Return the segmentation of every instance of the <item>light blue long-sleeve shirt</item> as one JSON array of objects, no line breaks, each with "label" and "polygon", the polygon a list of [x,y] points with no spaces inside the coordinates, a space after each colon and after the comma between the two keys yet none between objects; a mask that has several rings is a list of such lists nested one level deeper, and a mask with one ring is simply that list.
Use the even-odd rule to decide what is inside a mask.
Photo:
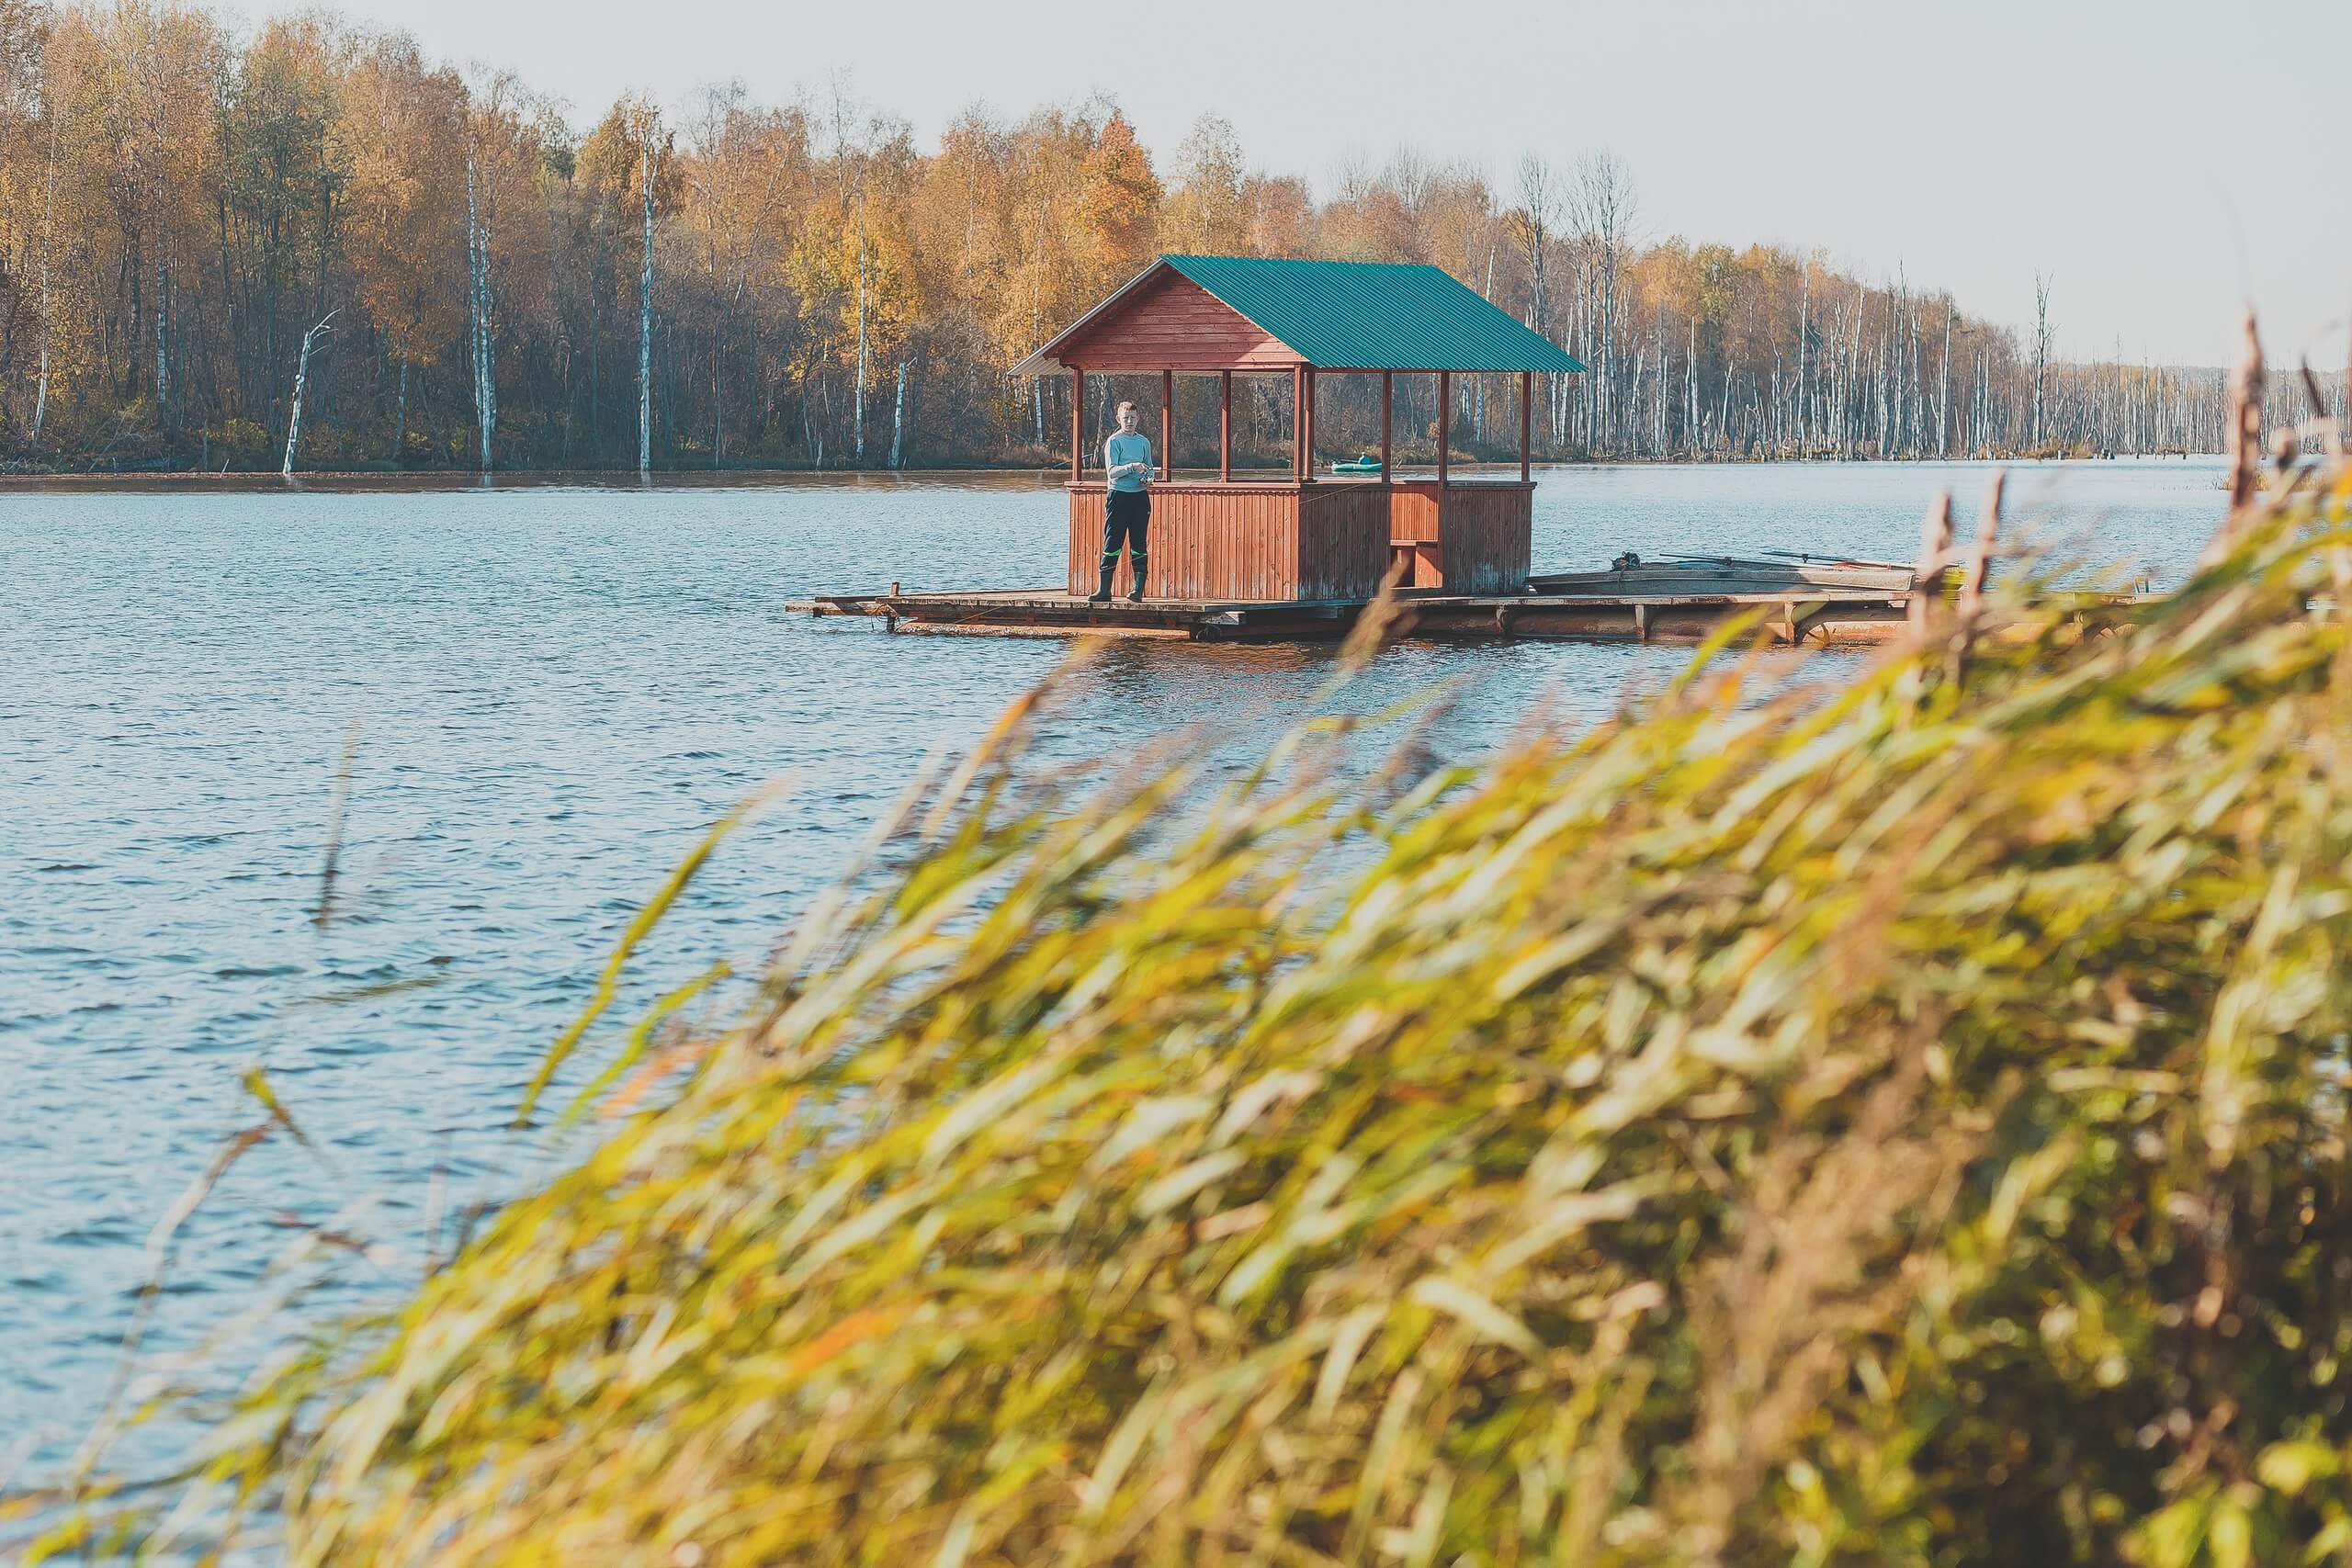
[{"label": "light blue long-sleeve shirt", "polygon": [[1111,434],[1105,444],[1105,468],[1109,469],[1131,463],[1140,463],[1146,466],[1143,472],[1131,472],[1113,475],[1108,482],[1113,490],[1134,492],[1146,490],[1152,457],[1150,442],[1141,433],[1130,434],[1121,432]]}]

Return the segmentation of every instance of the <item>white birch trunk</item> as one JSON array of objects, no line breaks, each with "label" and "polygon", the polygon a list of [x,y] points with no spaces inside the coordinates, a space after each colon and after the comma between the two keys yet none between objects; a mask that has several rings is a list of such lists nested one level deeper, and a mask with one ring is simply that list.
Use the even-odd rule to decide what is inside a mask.
[{"label": "white birch trunk", "polygon": [[1645,363],[1647,351],[1646,346],[1637,351],[1634,364],[1625,404],[1633,415],[1632,430],[1634,440],[1634,456],[1639,456],[1639,443],[1640,432],[1639,422],[1640,398]]},{"label": "white birch trunk", "polygon": [[468,207],[469,347],[477,417],[480,466],[485,475],[492,469],[495,418],[494,351],[490,305],[489,242],[486,223],[480,215],[474,159],[468,155]]},{"label": "white birch trunk", "polygon": [[855,374],[853,410],[854,432],[854,460],[862,467],[865,459],[865,431],[864,424],[867,379],[867,262],[865,232],[861,225],[858,250],[857,335]]},{"label": "white birch trunk", "polygon": [[653,272],[654,201],[653,197],[653,161],[649,124],[641,156],[641,183],[643,189],[643,247],[640,286],[640,345],[639,367],[639,472],[650,474],[651,414],[650,351]]},{"label": "white birch trunk", "polygon": [[2049,282],[2037,273],[2035,279],[2037,309],[2029,445],[2037,450],[2043,442],[2045,413],[2045,389],[2051,338],[2049,324]]},{"label": "white birch trunk", "polygon": [[1810,456],[1809,352],[1809,305],[1810,261],[1808,256],[1801,286],[1801,313],[1797,342],[1796,390],[1796,426],[1797,456],[1801,459]]},{"label": "white birch trunk", "polygon": [[392,459],[394,468],[401,468],[404,456],[407,394],[410,367],[408,356],[403,353],[401,362],[395,441],[393,446]]},{"label": "white birch trunk", "polygon": [[1684,410],[1684,444],[1695,456],[1699,442],[1699,420],[1695,343],[1695,315],[1687,321],[1686,367]]},{"label": "white birch trunk", "polygon": [[169,392],[167,280],[167,234],[165,186],[164,169],[164,136],[160,102],[153,104],[154,118],[154,154],[155,252],[154,268],[156,416],[159,423],[165,423]]},{"label": "white birch trunk", "polygon": [[158,252],[155,267],[155,359],[156,414],[159,422],[164,422],[168,405],[169,387],[167,344],[168,317],[166,303],[167,272],[162,251],[163,242],[163,226],[159,219],[157,237]]},{"label": "white birch trunk", "polygon": [[31,433],[32,442],[37,447],[42,436],[49,389],[52,335],[51,256],[54,233],[54,199],[59,152],[59,128],[66,107],[62,103],[49,105],[51,136],[45,179],[40,292],[41,322],[39,376]]},{"label": "white birch trunk", "polygon": [[895,470],[902,466],[902,445],[906,395],[907,364],[902,360],[897,367],[897,386],[894,404],[893,431],[890,453],[890,467]]},{"label": "white birch trunk", "polygon": [[477,405],[477,428],[480,433],[482,386],[481,367],[481,277],[475,165],[469,153],[467,164],[467,237],[468,288],[467,310],[469,365],[473,396]]},{"label": "white birch trunk", "polygon": [[1940,458],[1950,455],[1950,431],[1951,346],[1953,311],[1951,300],[1947,296],[1947,317],[1942,345],[1937,412],[1936,455]]},{"label": "white birch trunk", "polygon": [[331,330],[330,323],[336,310],[331,310],[304,333],[298,361],[298,372],[292,393],[288,437],[281,471],[282,478],[290,479],[293,474],[301,427],[303,400],[306,385],[308,363],[318,337]]},{"label": "white birch trunk", "polygon": [[1664,457],[1668,452],[1667,433],[1668,356],[1665,308],[1662,302],[1658,307],[1655,326],[1656,391],[1654,395],[1653,432],[1651,448],[1654,455]]},{"label": "white birch trunk", "polygon": [[[1035,444],[1042,451],[1046,446],[1046,429],[1043,388],[1046,378],[1041,375],[1031,378],[1032,400]],[[1035,299],[1035,291],[1033,285],[1033,310],[1029,340],[1033,342],[1042,341],[1042,313]]]},{"label": "white birch trunk", "polygon": [[1848,361],[1844,379],[1844,405],[1840,419],[1844,428],[1844,455],[1850,459],[1859,451],[1860,429],[1854,407],[1860,371],[1860,342],[1866,306],[1866,294],[1863,285],[1858,280],[1855,287],[1854,318],[1848,346]]},{"label": "white birch trunk", "polygon": [[495,355],[495,309],[492,270],[492,243],[489,217],[485,211],[481,231],[481,342],[482,389],[481,408],[481,448],[484,472],[494,466],[494,443],[498,402]]}]

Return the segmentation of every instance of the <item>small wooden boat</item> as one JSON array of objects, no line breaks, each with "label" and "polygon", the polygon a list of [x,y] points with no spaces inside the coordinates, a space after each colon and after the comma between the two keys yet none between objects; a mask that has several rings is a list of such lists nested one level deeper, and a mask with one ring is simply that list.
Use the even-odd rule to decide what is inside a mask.
[{"label": "small wooden boat", "polygon": [[1771,559],[1679,555],[1648,558],[1628,552],[1604,570],[1537,574],[1529,578],[1530,590],[1538,594],[1660,594],[1680,596],[1803,592],[1811,589],[1869,592],[1908,593],[1915,585],[1913,567],[1888,562],[1773,551]]},{"label": "small wooden boat", "polygon": [[1357,474],[1380,473],[1382,465],[1379,458],[1366,453],[1352,459],[1335,461],[1329,465],[1330,471],[1336,474]]}]

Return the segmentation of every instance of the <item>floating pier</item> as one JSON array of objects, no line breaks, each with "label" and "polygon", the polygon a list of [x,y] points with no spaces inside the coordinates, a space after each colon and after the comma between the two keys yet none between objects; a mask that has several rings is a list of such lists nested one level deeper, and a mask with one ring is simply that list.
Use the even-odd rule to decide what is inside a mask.
[{"label": "floating pier", "polygon": [[[1428,590],[1399,589],[1396,635],[1459,640],[1702,640],[1731,616],[1760,612],[1758,634],[1778,644],[1821,646],[1871,643],[1895,637],[1906,622],[1910,593],[1855,588],[1772,592],[1691,582],[1676,592],[1533,592],[1507,595],[1460,595]],[[1344,637],[1368,603],[1367,599],[1228,602],[1160,600],[1095,602],[1050,588],[963,592],[890,592],[822,596],[790,607],[814,615],[871,617],[896,632],[1012,637],[1109,636],[1207,642],[1328,641]]]},{"label": "floating pier", "polygon": [[[1393,635],[1452,640],[1702,640],[1734,616],[1754,616],[1757,637],[1786,648],[1852,646],[1888,641],[1903,633],[1916,592],[1949,597],[1956,589],[1951,571],[1940,572],[1922,591],[1911,568],[1892,563],[1794,556],[1771,560],[1689,557],[1648,561],[1629,555],[1607,570],[1536,574],[1520,593],[1483,595],[1401,587],[1394,592],[1401,616]],[[877,618],[892,632],[1008,637],[1116,637],[1208,642],[1331,641],[1344,638],[1371,599],[1197,602],[1172,598],[1102,603],[1054,588],[943,592],[904,592],[895,583],[887,592],[820,596],[787,607],[814,616]],[[2128,592],[2072,596],[2086,623],[2111,619],[2143,595]]]}]

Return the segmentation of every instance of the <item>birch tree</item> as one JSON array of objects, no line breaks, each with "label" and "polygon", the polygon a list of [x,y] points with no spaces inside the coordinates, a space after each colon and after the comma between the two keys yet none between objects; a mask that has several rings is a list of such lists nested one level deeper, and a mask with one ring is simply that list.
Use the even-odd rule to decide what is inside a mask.
[{"label": "birch tree", "polygon": [[651,452],[651,409],[652,306],[654,259],[654,154],[651,122],[650,118],[641,134],[640,168],[643,231],[639,301],[639,323],[638,468],[641,475],[650,473]]},{"label": "birch tree", "polygon": [[1549,255],[1554,234],[1561,220],[1564,195],[1561,179],[1546,158],[1530,152],[1518,162],[1516,180],[1517,203],[1507,216],[1506,228],[1528,273],[1529,288],[1525,323],[1539,334],[1549,334],[1550,322]]},{"label": "birch tree", "polygon": [[489,257],[490,235],[479,201],[476,161],[470,153],[467,161],[467,215],[469,342],[473,400],[477,416],[480,470],[488,475],[493,468],[496,406],[495,345],[492,324]]},{"label": "birch tree", "polygon": [[1585,154],[1576,167],[1568,206],[1581,245],[1590,258],[1598,297],[1597,307],[1594,378],[1596,425],[1603,441],[1614,437],[1614,388],[1620,278],[1638,207],[1629,165],[1614,151],[1604,149]]},{"label": "birch tree", "polygon": [[1170,186],[1160,217],[1160,249],[1173,253],[1216,254],[1240,250],[1245,243],[1242,186],[1247,171],[1245,158],[1229,121],[1206,113],[1198,118],[1177,152]]},{"label": "birch tree", "polygon": [[2050,316],[2051,280],[2037,270],[2034,277],[2035,298],[2035,317],[2032,340],[2031,412],[2028,440],[2029,449],[2039,450],[2044,441],[2045,386],[2049,369],[2052,346],[2052,331]]},{"label": "birch tree", "polygon": [[36,243],[39,254],[36,305],[40,358],[29,440],[37,449],[42,442],[49,399],[54,325],[53,266],[57,233],[56,205],[62,133],[67,112],[62,91],[66,73],[50,69],[50,37],[45,19],[28,0],[0,0],[0,60],[6,61],[8,112],[4,129],[17,146],[39,125],[45,150],[41,176],[42,200]]},{"label": "birch tree", "polygon": [[331,310],[306,331],[301,338],[298,363],[293,385],[287,440],[281,471],[282,478],[292,478],[302,427],[303,401],[314,343],[330,330],[334,311]]}]

